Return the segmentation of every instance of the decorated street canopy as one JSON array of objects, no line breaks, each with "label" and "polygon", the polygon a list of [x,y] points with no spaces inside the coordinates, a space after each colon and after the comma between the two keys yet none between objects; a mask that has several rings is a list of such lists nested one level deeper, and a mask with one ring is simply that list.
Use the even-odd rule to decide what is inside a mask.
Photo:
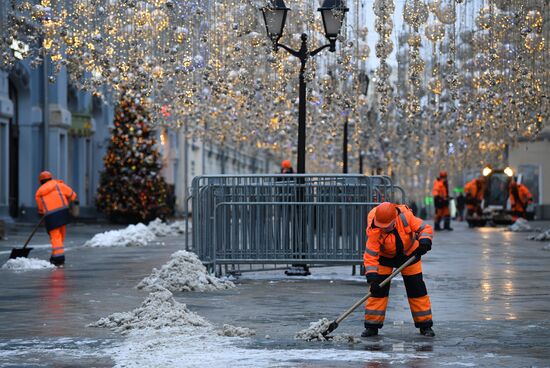
[{"label": "decorated street canopy", "polygon": [[[343,125],[345,121],[351,126],[350,151],[353,160],[362,155],[370,167],[383,167],[407,177],[415,176],[422,168],[438,164],[457,169],[482,165],[501,159],[505,147],[518,140],[535,138],[548,121],[550,86],[549,44],[550,32],[550,8],[548,0],[348,0],[344,27],[334,52],[309,60],[307,68],[308,94],[308,171],[333,171],[340,165]],[[260,9],[271,2],[248,0],[66,0],[16,1],[0,0],[0,68],[8,70],[17,60],[28,60],[31,66],[38,66],[46,56],[57,74],[65,69],[73,85],[115,102],[122,91],[136,99],[152,114],[151,123],[176,128],[186,124],[190,136],[278,153],[288,157],[295,150],[297,129],[299,63],[286,53],[274,51],[266,32]],[[282,42],[299,49],[300,35],[305,32],[316,47],[326,42],[317,1],[285,0],[290,9]]]}]

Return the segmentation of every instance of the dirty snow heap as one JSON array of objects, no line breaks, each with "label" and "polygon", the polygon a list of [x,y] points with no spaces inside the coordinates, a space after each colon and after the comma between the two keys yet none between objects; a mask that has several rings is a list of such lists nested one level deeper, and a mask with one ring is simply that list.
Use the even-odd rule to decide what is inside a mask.
[{"label": "dirty snow heap", "polygon": [[177,233],[181,234],[185,232],[185,221],[180,221],[169,224],[163,223],[159,218],[146,225],[139,223],[135,225],[130,225],[124,229],[107,231],[102,233],[97,234],[83,245],[90,247],[104,247],[127,246],[145,246],[149,243],[155,241],[157,237],[161,237]]},{"label": "dirty snow heap", "polygon": [[154,268],[150,276],[144,278],[137,286],[138,289],[144,289],[150,291],[166,289],[172,291],[212,291],[233,288],[236,286],[230,281],[221,279],[209,274],[197,255],[191,252],[182,250],[172,254],[171,260],[159,269]]},{"label": "dirty snow heap", "polygon": [[50,269],[56,268],[54,265],[47,261],[33,258],[26,258],[18,257],[20,258],[10,259],[0,268],[5,269],[18,270],[22,271],[27,270]]},{"label": "dirty snow heap", "polygon": [[190,326],[198,326],[205,327],[210,326],[209,322],[203,318],[187,309],[186,305],[178,302],[173,298],[173,294],[167,290],[163,290],[150,293],[141,306],[129,312],[115,313],[87,326],[92,327],[102,327],[109,328],[115,331],[124,333],[134,329],[161,329],[167,327]]}]

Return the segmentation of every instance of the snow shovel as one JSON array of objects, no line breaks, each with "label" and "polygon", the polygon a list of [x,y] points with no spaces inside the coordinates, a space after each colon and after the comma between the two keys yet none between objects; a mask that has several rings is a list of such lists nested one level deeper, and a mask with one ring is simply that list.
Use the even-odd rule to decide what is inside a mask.
[{"label": "snow shovel", "polygon": [[[371,295],[370,291],[369,293],[356,302],[356,303],[343,313],[335,320],[331,323],[326,331],[322,333],[323,337],[328,340],[330,337],[326,336],[335,330],[343,320],[349,316],[354,310],[365,302]],[[410,258],[379,284],[381,288],[387,284],[398,274],[405,268],[418,259],[416,255]]]},{"label": "snow shovel", "polygon": [[30,235],[26,241],[23,247],[24,248],[12,248],[12,250],[9,259],[13,259],[21,257],[23,258],[27,258],[30,252],[33,248],[27,248],[27,246],[30,241],[39,227],[42,223],[44,219],[44,217],[42,217],[38,223],[35,226]]}]

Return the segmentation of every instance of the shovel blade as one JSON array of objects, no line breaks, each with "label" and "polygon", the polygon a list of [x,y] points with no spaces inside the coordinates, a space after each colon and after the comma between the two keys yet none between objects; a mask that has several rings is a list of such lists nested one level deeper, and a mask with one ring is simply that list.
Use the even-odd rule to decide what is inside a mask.
[{"label": "shovel blade", "polygon": [[30,252],[33,248],[13,248],[10,254],[10,255],[9,259],[22,258],[28,258],[28,256]]}]

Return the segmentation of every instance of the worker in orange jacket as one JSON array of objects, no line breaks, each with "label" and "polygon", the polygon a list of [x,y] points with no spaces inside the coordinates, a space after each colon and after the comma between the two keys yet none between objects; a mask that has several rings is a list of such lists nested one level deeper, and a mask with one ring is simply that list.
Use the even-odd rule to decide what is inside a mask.
[{"label": "worker in orange jacket", "polygon": [[403,269],[402,274],[414,323],[422,335],[433,337],[435,333],[432,329],[432,316],[430,300],[423,280],[422,271],[421,256],[431,250],[433,234],[432,227],[421,219],[414,216],[411,210],[406,205],[396,205],[388,202],[384,202],[371,210],[368,216],[367,234],[368,238],[364,255],[364,263],[367,281],[370,286],[371,296],[367,300],[365,307],[365,330],[362,334],[363,337],[375,336],[383,325],[387,308],[390,284],[380,287],[380,283],[392,273],[393,268],[398,268],[414,255],[418,258],[415,262]]},{"label": "worker in orange jacket", "polygon": [[447,178],[447,174],[445,171],[441,171],[439,177],[435,180],[433,188],[432,194],[434,198],[434,204],[436,211],[434,221],[434,230],[438,231],[441,230],[440,223],[442,219],[444,222],[444,229],[452,231],[453,230],[450,226],[449,194]]},{"label": "worker in orange jacket", "polygon": [[69,202],[77,201],[77,195],[71,188],[60,180],[54,180],[51,173],[47,171],[42,171],[39,176],[39,181],[41,185],[37,191],[35,197],[37,204],[39,213],[44,216],[46,229],[49,234],[52,247],[52,252],[50,262],[57,266],[63,265],[65,261],[64,250],[64,242],[66,231],[66,224],[70,222]]},{"label": "worker in orange jacket", "polygon": [[464,189],[466,196],[467,213],[467,217],[480,216],[482,215],[482,202],[484,198],[485,188],[485,177],[481,176],[479,178],[475,178],[469,182],[465,184]]},{"label": "worker in orange jacket", "polygon": [[515,221],[519,218],[526,218],[526,209],[529,204],[533,203],[533,197],[529,190],[526,186],[522,184],[518,184],[516,180],[511,180],[509,188],[509,196],[511,207],[513,220]]}]

